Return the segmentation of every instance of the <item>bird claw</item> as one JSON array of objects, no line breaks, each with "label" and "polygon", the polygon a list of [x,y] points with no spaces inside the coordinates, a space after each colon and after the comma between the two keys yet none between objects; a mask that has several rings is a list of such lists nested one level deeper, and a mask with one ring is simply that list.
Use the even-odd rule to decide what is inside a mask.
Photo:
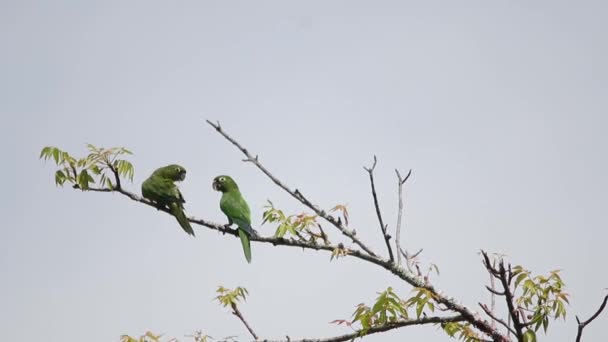
[{"label": "bird claw", "polygon": [[230,230],[231,229],[231,225],[233,224],[230,223],[228,223],[223,226],[225,230],[221,232],[225,235],[226,234],[226,230]]}]

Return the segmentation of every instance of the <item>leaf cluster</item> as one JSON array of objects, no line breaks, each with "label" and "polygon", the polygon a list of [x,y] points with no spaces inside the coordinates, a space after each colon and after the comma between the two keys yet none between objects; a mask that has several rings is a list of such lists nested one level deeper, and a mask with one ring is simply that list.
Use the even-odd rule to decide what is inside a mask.
[{"label": "leaf cluster", "polygon": [[465,342],[477,342],[481,340],[479,335],[471,325],[470,323],[466,322],[448,322],[441,324],[441,327],[448,336],[456,338]]},{"label": "leaf cluster", "polygon": [[379,293],[375,303],[370,307],[362,303],[357,306],[352,316],[352,324],[359,322],[361,325],[360,335],[365,335],[370,328],[377,327],[409,318],[407,310],[407,303],[403,300],[393,291],[392,287],[388,287],[386,290]]},{"label": "leaf cluster", "polygon": [[311,215],[304,213],[288,215],[283,212],[285,211],[276,208],[272,202],[268,199],[268,204],[264,207],[263,218],[262,224],[269,223],[274,223],[278,224],[273,237],[283,238],[287,235],[289,235],[303,241],[314,242],[321,240],[325,245],[329,244],[329,241],[326,236],[317,220],[319,215]]},{"label": "leaf cluster", "polygon": [[565,320],[567,312],[565,304],[569,304],[569,296],[564,290],[565,285],[559,274],[559,270],[551,271],[548,276],[538,275],[533,277],[531,272],[518,265],[513,267],[512,276],[515,277],[515,291],[520,295],[515,297],[515,302],[523,311],[528,313],[526,317],[529,322],[525,323],[531,327],[526,333],[527,337],[527,341],[536,341],[535,333],[542,327],[546,334],[551,319],[555,320],[561,318]]},{"label": "leaf cluster", "polygon": [[[148,331],[143,335],[138,338],[135,338],[128,335],[122,335],[120,341],[123,342],[159,342],[163,341],[168,342],[179,342],[178,338],[171,338],[167,340],[161,340],[163,335],[157,335],[153,333]],[[211,336],[203,334],[202,331],[198,331],[191,335],[186,335],[186,337],[191,338],[193,342],[208,342],[212,341],[223,342],[237,342],[236,336],[229,336],[218,339],[214,338]]]},{"label": "leaf cluster", "polygon": [[407,307],[415,307],[416,317],[420,318],[427,307],[430,312],[434,312],[435,310],[436,295],[432,292],[427,289],[418,287],[412,290],[417,294],[405,301]]},{"label": "leaf cluster", "polygon": [[[123,342],[159,342],[161,341],[162,333],[161,335],[157,335],[149,331],[143,335],[138,338],[136,338],[126,335],[122,335],[120,341]],[[166,342],[177,342],[176,338],[170,340]]]},{"label": "leaf cluster", "polygon": [[56,147],[50,146],[44,147],[41,151],[39,158],[46,160],[53,160],[59,169],[55,173],[55,184],[62,187],[66,182],[72,184],[74,188],[78,188],[84,190],[88,190],[92,184],[98,184],[102,189],[115,190],[120,181],[120,177],[124,177],[132,181],[134,174],[134,170],[133,166],[129,161],[119,158],[124,155],[132,155],[132,152],[123,147],[103,148],[99,148],[91,144],[87,144],[87,148],[89,152],[87,156],[82,158],[77,159],[68,153]]},{"label": "leaf cluster", "polygon": [[344,246],[341,242],[337,247],[333,249],[331,255],[330,260],[331,262],[334,258],[337,259],[347,256],[349,252],[350,251],[346,248]]},{"label": "leaf cluster", "polygon": [[215,298],[221,305],[225,307],[230,306],[234,306],[241,300],[245,301],[247,295],[248,297],[248,292],[246,288],[241,287],[237,287],[233,290],[226,288],[222,286],[218,286],[218,289],[215,291],[219,294]]}]

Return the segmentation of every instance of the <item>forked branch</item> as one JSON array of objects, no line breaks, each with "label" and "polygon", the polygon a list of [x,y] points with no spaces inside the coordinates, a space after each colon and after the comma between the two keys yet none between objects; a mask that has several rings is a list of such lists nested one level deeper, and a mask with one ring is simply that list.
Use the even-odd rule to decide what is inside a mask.
[{"label": "forked branch", "polygon": [[580,320],[578,316],[576,316],[576,318],[578,325],[576,340],[576,342],[580,342],[584,328],[599,316],[606,306],[608,301],[608,295],[606,295],[602,303],[597,311],[588,319],[582,322]]},{"label": "forked branch", "polygon": [[[404,204],[403,203],[403,187],[404,183],[408,180],[412,173],[412,170],[410,169],[407,175],[403,179],[398,170],[395,170],[398,180],[398,199],[399,197],[398,204],[399,208],[398,209],[398,215],[396,227],[396,235],[395,240],[396,248],[399,252],[401,249],[401,231],[403,208]],[[398,265],[402,264],[401,263],[401,256],[398,252]]]},{"label": "forked branch", "polygon": [[292,190],[269,171],[259,162],[257,154],[254,158],[248,150],[242,146],[222,129],[220,123],[214,123],[208,120],[205,121],[214,128],[220,134],[240,150],[246,157],[245,162],[250,162],[263,172],[264,174],[278,186],[288,193],[297,200],[306,206],[314,212],[337,228],[341,233],[349,238],[369,255],[376,257],[377,255],[358,238],[355,236],[356,232],[346,227],[342,222],[315,205],[302,194],[298,189]]},{"label": "forked branch", "polygon": [[377,158],[374,154],[372,166],[368,168],[364,166],[364,169],[368,172],[370,180],[372,195],[377,216],[382,234],[386,244],[389,255],[390,262],[394,262],[394,257],[392,249],[390,242],[391,236],[387,232],[387,225],[384,224],[382,217],[378,199],[376,191],[374,179],[373,172],[377,164]]},{"label": "forked branch", "polygon": [[[507,325],[509,332],[514,333],[514,334],[519,342],[524,342],[524,333],[525,323],[520,318],[519,312],[515,306],[515,299],[510,287],[512,279],[512,275],[510,271],[510,265],[507,273],[503,259],[499,260],[497,266],[492,263],[487,253],[482,250],[483,262],[490,275],[497,279],[500,283],[503,289],[502,293],[494,290],[494,295],[499,293],[504,296],[507,306],[510,320],[513,324],[513,330]],[[491,315],[486,310],[486,313],[493,319],[504,325],[505,325],[504,321],[500,321]]]},{"label": "forked branch", "polygon": [[[437,305],[443,305],[443,311],[450,311],[457,315],[452,317],[423,317],[417,320],[408,320],[370,328],[365,335],[398,328],[403,326],[432,323],[443,323],[447,320],[468,322],[476,329],[490,337],[493,341],[504,342],[510,342],[509,338],[474,311],[463,305],[453,298],[446,295],[432,285],[425,277],[414,273],[398,265],[390,259],[386,259],[376,254],[357,237],[355,231],[350,229],[338,219],[316,206],[297,189],[293,190],[268,171],[259,161],[258,156],[254,157],[241,145],[227,134],[221,127],[219,123],[208,122],[215,130],[240,150],[246,157],[245,161],[250,162],[263,172],[267,177],[301,203],[312,210],[319,216],[328,221],[355,244],[354,248],[345,248],[340,244],[319,244],[314,241],[306,241],[282,238],[271,236],[252,236],[251,241],[271,244],[277,246],[288,246],[314,250],[321,250],[331,253],[339,248],[345,251],[347,255],[376,265],[395,275],[412,286],[427,290]],[[88,191],[118,193],[133,200],[170,214],[167,208],[159,207],[154,203],[118,186],[113,188],[87,188]],[[192,217],[187,219],[194,224],[202,226],[227,234],[238,236],[237,231],[222,224]],[[362,335],[359,331],[355,333],[324,339],[304,339],[299,341],[335,342],[348,341]],[[403,185],[411,175],[411,171],[403,179],[397,171],[401,195]],[[397,234],[399,234],[401,223],[402,199],[400,194],[400,213],[398,219]],[[398,243],[396,252],[399,256],[403,250]],[[255,333],[248,327],[252,336],[256,337]]]},{"label": "forked branch", "polygon": [[[492,327],[490,322],[481,318],[477,313],[456,301],[455,299],[444,295],[425,279],[410,272],[397,265],[389,260],[386,260],[378,256],[361,241],[356,237],[354,232],[345,227],[342,222],[320,209],[301,194],[299,190],[292,190],[266,169],[259,161],[257,155],[255,158],[241,145],[224,131],[219,123],[215,124],[207,119],[207,123],[226,139],[239,149],[246,157],[245,161],[253,163],[259,169],[278,186],[333,225],[362,249],[365,253],[354,250],[349,254],[382,267],[405,281],[412,286],[424,288],[432,293],[437,303],[442,304],[449,310],[459,313],[466,321],[470,322],[473,326],[489,336],[497,342],[505,342],[510,341],[508,337],[504,335],[494,327]],[[400,187],[404,184],[411,174],[411,169],[407,176],[403,178],[398,175]],[[317,249],[325,249],[322,246]]]}]

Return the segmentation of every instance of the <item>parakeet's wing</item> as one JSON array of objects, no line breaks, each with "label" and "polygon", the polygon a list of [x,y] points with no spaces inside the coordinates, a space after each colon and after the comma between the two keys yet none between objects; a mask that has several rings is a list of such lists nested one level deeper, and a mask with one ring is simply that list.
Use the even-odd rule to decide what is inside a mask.
[{"label": "parakeet's wing", "polygon": [[191,236],[195,236],[194,232],[185,214],[183,204],[185,201],[182,194],[172,180],[166,178],[155,176],[150,176],[142,185],[142,194],[143,196],[160,204],[168,206],[172,215],[175,216],[182,229]]},{"label": "parakeet's wing", "polygon": [[220,203],[220,208],[228,218],[232,222],[238,225],[238,232],[246,259],[250,264],[251,260],[251,250],[249,237],[257,235],[251,226],[250,210],[248,205],[239,192],[230,191],[223,194]]},{"label": "parakeet's wing", "polygon": [[223,194],[220,204],[221,209],[228,218],[242,229],[250,236],[257,235],[251,226],[250,209],[247,203],[243,198],[239,192],[228,192]]},{"label": "parakeet's wing", "polygon": [[177,187],[172,180],[166,178],[151,176],[142,184],[142,195],[147,198],[162,204],[168,204],[174,202],[180,203],[184,203],[185,201],[181,193]]}]

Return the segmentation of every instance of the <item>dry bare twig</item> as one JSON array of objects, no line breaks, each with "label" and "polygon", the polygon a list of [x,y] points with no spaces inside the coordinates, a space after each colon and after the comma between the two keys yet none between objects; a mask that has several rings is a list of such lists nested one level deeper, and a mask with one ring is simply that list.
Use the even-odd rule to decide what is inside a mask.
[{"label": "dry bare twig", "polygon": [[208,120],[206,122],[214,128],[221,135],[235,146],[247,157],[244,161],[253,163],[260,170],[271,180],[278,186],[288,193],[297,200],[312,210],[318,215],[333,225],[344,235],[348,237],[363,250],[370,255],[376,257],[377,255],[358,238],[355,236],[356,232],[347,228],[342,222],[315,205],[304,196],[298,189],[292,190],[266,169],[259,161],[257,155],[254,157],[249,153],[247,149],[242,146],[222,129],[220,123],[214,123]]},{"label": "dry bare twig", "polygon": [[[401,241],[401,228],[403,209],[403,187],[404,183],[408,180],[412,173],[412,170],[410,169],[407,175],[403,179],[398,170],[395,170],[398,180],[398,192],[399,196],[398,204],[399,208],[397,221],[396,228],[396,234],[395,241],[397,251],[402,250],[400,245]],[[401,263],[401,256],[402,255],[398,254],[398,265],[402,264]]]},{"label": "dry bare twig", "polygon": [[376,212],[380,226],[382,234],[386,244],[389,255],[390,262],[394,262],[394,257],[390,241],[391,236],[387,232],[387,225],[384,224],[382,217],[378,199],[376,191],[373,173],[375,168],[377,164],[377,158],[374,154],[372,166],[368,168],[364,166],[364,169],[368,172],[370,180],[372,195]]},{"label": "dry bare twig", "polygon": [[[411,325],[463,321],[469,322],[476,329],[498,342],[510,342],[509,336],[504,335],[476,312],[460,303],[455,299],[444,294],[421,276],[403,268],[389,259],[385,259],[377,255],[356,236],[354,231],[347,228],[342,222],[310,202],[299,190],[292,190],[272,174],[259,162],[258,157],[254,157],[234,139],[224,132],[219,123],[215,124],[207,121],[213,128],[242,152],[248,158],[244,160],[252,163],[275,183],[304,205],[329,222],[357,245],[361,249],[347,249],[347,255],[370,263],[380,267],[393,274],[412,286],[425,289],[430,292],[437,303],[445,306],[445,310],[454,312],[458,316],[446,317],[423,317],[417,320],[409,320],[371,328],[366,334],[376,333]],[[275,246],[288,246],[314,250],[322,250],[331,253],[342,244],[318,244],[313,241],[305,241],[268,236],[252,236],[250,241],[271,244]],[[116,187],[112,189],[105,189],[91,188],[87,191],[118,193],[133,200],[170,214],[167,208],[159,207],[154,203],[120,187]],[[238,237],[237,231],[222,224],[192,217],[187,218],[191,223]],[[323,339],[303,339],[298,341],[334,342],[347,341],[359,336],[360,332],[356,333]],[[399,177],[401,186],[406,181],[410,173],[404,178]],[[399,246],[398,252],[405,253]]]},{"label": "dry bare twig", "polygon": [[259,339],[257,334],[256,334],[252,328],[245,319],[235,303],[232,303],[231,306],[233,311],[233,315],[237,316],[239,319],[244,325],[249,332],[256,341]]},{"label": "dry bare twig", "polygon": [[598,317],[605,308],[608,302],[608,296],[607,294],[604,298],[602,303],[597,311],[588,319],[582,322],[580,320],[578,316],[576,316],[576,320],[578,324],[577,334],[576,338],[576,342],[580,342],[583,331],[585,327]]}]

